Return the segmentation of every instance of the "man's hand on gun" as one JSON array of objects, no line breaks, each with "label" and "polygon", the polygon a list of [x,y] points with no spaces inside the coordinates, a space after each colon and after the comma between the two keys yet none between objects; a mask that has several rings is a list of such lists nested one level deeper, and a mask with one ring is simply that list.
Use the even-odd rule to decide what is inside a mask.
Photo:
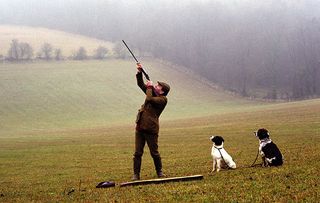
[{"label": "man's hand on gun", "polygon": [[[147,80],[146,87],[147,85],[147,89],[149,87],[153,87],[153,82],[149,80]],[[139,73],[142,72],[142,65],[139,63],[137,63],[137,69]]]},{"label": "man's hand on gun", "polygon": [[137,68],[138,72],[142,72],[142,65],[139,63],[137,63]]}]

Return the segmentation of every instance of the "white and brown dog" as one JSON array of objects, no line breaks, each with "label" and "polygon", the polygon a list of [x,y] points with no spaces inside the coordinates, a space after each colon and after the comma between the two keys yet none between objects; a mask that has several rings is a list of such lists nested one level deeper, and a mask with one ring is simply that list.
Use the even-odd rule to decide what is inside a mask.
[{"label": "white and brown dog", "polygon": [[226,151],[223,147],[223,145],[224,139],[220,136],[211,136],[210,139],[213,143],[211,153],[213,160],[213,167],[212,172],[214,172],[217,168],[217,172],[218,172],[222,169],[220,168],[229,169],[235,169],[236,167],[236,165],[232,158]]},{"label": "white and brown dog", "polygon": [[255,134],[259,139],[259,152],[262,158],[263,164],[263,166],[267,167],[268,166],[279,166],[283,164],[283,157],[279,149],[275,143],[269,138],[269,134],[268,130],[262,128],[255,132]]}]

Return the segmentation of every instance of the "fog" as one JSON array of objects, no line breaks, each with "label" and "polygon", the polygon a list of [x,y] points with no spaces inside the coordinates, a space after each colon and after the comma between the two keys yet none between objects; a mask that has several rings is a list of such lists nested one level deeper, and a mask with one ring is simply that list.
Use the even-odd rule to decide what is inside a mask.
[{"label": "fog", "polygon": [[133,1],[117,0],[104,1],[100,0],[9,0],[0,0],[0,24],[8,24],[38,26],[67,31],[119,43],[121,39],[126,39],[137,50],[143,55],[150,55],[192,69],[213,82],[228,90],[236,92],[244,96],[291,100],[296,99],[318,97],[320,93],[320,0],[220,0],[183,0],[179,1],[169,0],[137,0]]}]

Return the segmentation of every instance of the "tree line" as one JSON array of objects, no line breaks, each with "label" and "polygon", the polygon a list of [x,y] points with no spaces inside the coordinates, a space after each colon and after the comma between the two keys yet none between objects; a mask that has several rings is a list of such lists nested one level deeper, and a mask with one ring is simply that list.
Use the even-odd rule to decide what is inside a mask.
[{"label": "tree line", "polygon": [[109,49],[103,46],[99,46],[94,50],[94,54],[92,56],[88,55],[86,48],[82,46],[71,55],[69,56],[64,56],[61,48],[56,48],[51,44],[47,42],[41,45],[40,49],[35,53],[34,49],[29,43],[25,42],[20,42],[16,39],[13,39],[11,42],[6,56],[1,56],[0,59],[2,60],[14,62],[24,61],[37,60],[45,60],[47,61],[54,60],[58,61],[67,59],[70,60],[86,60],[91,59],[102,60],[111,57],[120,58],[124,58],[125,56],[124,50],[116,46],[115,48],[110,51]]},{"label": "tree line", "polygon": [[[248,97],[256,97],[268,99],[277,99],[290,100],[316,97],[320,96],[320,3],[311,0],[312,4],[302,1],[272,1],[259,4],[250,3],[225,6],[217,1],[208,2],[204,4],[194,2],[184,7],[177,7],[168,11],[166,7],[160,8],[150,16],[142,23],[137,23],[138,28],[133,30],[143,30],[143,32],[130,33],[129,40],[135,43],[135,47],[140,50],[150,52],[155,56],[189,68],[195,71],[226,89]],[[158,23],[150,29],[146,25],[154,23]]]}]

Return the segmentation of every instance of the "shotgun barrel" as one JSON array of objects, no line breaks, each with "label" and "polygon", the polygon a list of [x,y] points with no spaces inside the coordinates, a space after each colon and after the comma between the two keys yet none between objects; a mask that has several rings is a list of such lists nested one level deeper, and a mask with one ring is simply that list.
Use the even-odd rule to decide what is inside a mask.
[{"label": "shotgun barrel", "polygon": [[[128,50],[129,51],[136,62],[136,63],[140,63],[139,62],[133,53],[124,40],[122,40],[122,41]],[[141,68],[141,70],[147,80],[150,80],[149,75],[145,72],[143,68]]]}]

